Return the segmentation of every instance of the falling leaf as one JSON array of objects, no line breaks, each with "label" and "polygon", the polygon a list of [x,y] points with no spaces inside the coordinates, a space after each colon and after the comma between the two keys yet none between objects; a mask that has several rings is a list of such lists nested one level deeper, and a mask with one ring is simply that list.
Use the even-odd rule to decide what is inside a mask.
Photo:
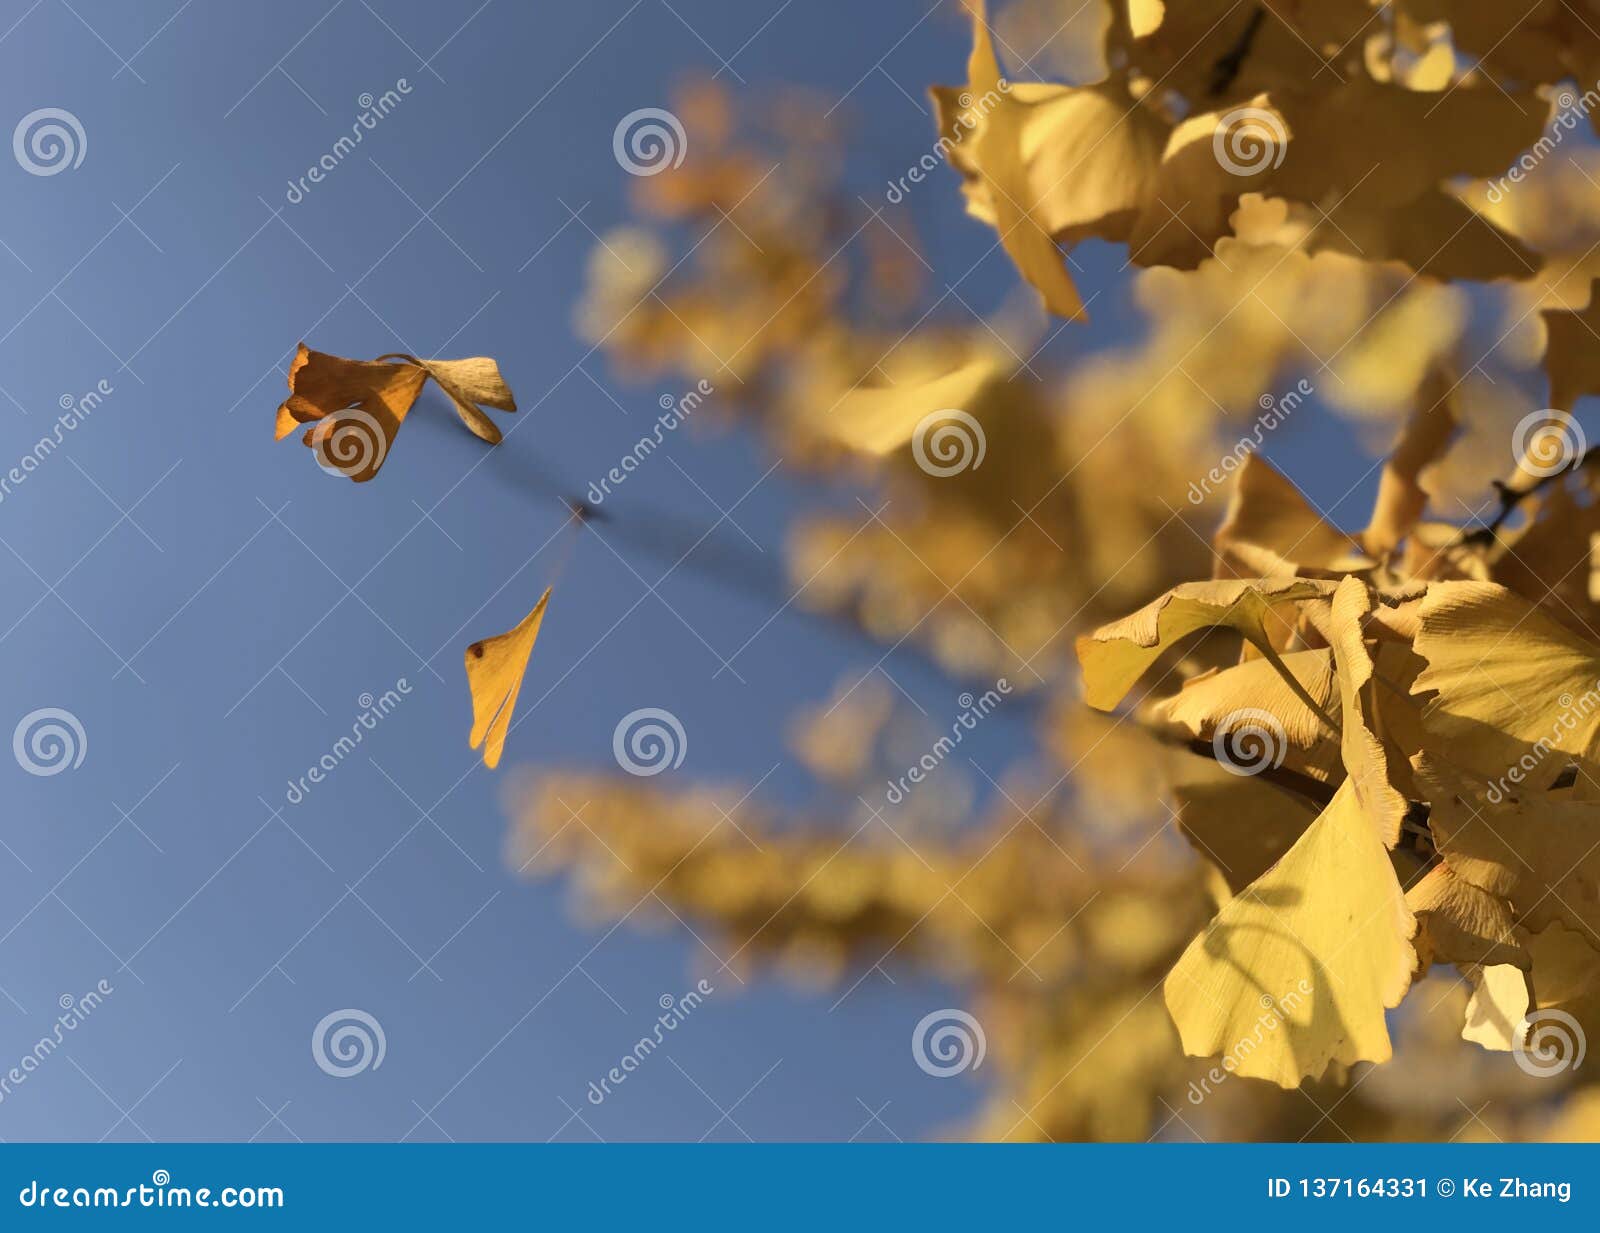
[{"label": "falling leaf", "polygon": [[471,644],[464,653],[465,666],[473,704],[473,724],[469,740],[471,749],[483,748],[483,761],[492,770],[499,762],[527,665],[540,629],[550,594],[547,587],[534,608],[518,625],[508,632]]},{"label": "falling leaf", "polygon": [[290,395],[278,408],[274,438],[280,440],[301,424],[309,425],[302,438],[324,470],[362,482],[372,479],[379,471],[402,425],[428,378],[433,377],[449,396],[463,422],[476,435],[494,445],[502,438],[498,428],[478,408],[478,404],[514,412],[515,403],[493,360],[481,357],[461,360],[419,360],[407,355],[389,355],[373,361],[358,361],[310,350],[301,342],[288,372]]},{"label": "falling leaf", "polygon": [[456,360],[419,359],[406,355],[379,357],[385,359],[397,358],[424,368],[446,393],[463,423],[473,433],[490,444],[498,444],[502,438],[500,428],[478,408],[484,406],[507,412],[517,411],[513,394],[501,375],[497,363],[489,357],[474,357]]}]

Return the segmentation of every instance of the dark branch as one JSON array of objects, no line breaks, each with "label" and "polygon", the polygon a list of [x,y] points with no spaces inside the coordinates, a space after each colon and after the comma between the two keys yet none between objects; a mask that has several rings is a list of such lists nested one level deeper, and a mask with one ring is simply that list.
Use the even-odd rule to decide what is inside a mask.
[{"label": "dark branch", "polygon": [[1590,447],[1574,465],[1550,475],[1539,478],[1536,482],[1524,488],[1516,489],[1501,480],[1492,481],[1501,502],[1501,508],[1485,527],[1462,532],[1459,541],[1462,545],[1487,546],[1495,542],[1499,530],[1524,500],[1577,471],[1600,462],[1600,446]]},{"label": "dark branch", "polygon": [[1264,8],[1256,7],[1237,40],[1214,64],[1208,86],[1210,97],[1221,96],[1236,80],[1251,49],[1258,32],[1267,15]]}]

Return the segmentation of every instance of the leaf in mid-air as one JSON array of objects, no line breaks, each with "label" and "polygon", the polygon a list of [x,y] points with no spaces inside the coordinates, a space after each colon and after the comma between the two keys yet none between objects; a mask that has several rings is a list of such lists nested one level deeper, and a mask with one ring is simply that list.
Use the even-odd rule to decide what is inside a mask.
[{"label": "leaf in mid-air", "polygon": [[484,357],[455,360],[418,359],[404,354],[387,355],[372,361],[353,360],[308,349],[302,341],[287,373],[290,396],[278,407],[274,438],[280,440],[300,425],[308,425],[301,441],[313,450],[323,469],[363,483],[377,475],[406,417],[430,376],[440,385],[471,432],[493,445],[501,439],[500,431],[480,409],[480,405],[514,412],[515,402],[494,361]]},{"label": "leaf in mid-air", "polygon": [[483,748],[483,761],[492,770],[499,762],[527,665],[541,626],[551,589],[547,587],[534,608],[516,627],[505,633],[472,643],[464,653],[465,666],[473,704],[473,724],[469,741],[471,749]]}]

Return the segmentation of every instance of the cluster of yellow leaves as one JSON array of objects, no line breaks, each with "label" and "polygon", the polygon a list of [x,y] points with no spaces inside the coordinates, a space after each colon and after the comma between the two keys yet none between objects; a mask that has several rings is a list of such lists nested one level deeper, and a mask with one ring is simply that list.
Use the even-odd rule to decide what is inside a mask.
[{"label": "cluster of yellow leaves", "polygon": [[[1521,395],[1514,375],[1544,354],[1546,326],[1538,310],[1580,308],[1600,267],[1594,186],[1598,158],[1570,130],[1594,120],[1595,25],[1562,5],[1540,5],[1488,22],[1479,3],[1278,5],[1062,4],[1044,0],[1004,6],[990,32],[979,9],[974,58],[989,50],[1033,73],[1057,62],[1072,84],[1016,83],[1000,94],[979,91],[973,73],[964,92],[934,88],[945,155],[963,176],[970,212],[993,224],[992,187],[977,164],[1001,131],[1012,132],[1026,168],[1010,192],[1015,212],[1064,249],[1091,237],[1127,245],[1139,303],[1153,327],[1146,338],[1081,362],[1067,385],[1067,402],[1091,435],[1120,424],[1197,443],[1217,415],[1240,418],[1279,401],[1293,370],[1309,368],[1317,397],[1360,421],[1382,423],[1406,412],[1431,372],[1463,373],[1455,406],[1463,431],[1439,466],[1438,493],[1470,507],[1501,469],[1505,433],[1536,405]],[[1468,345],[1472,302],[1438,279],[1497,280],[1482,302],[1501,304],[1502,322]],[[1026,222],[996,236],[1009,251],[1029,229]],[[1062,258],[1036,243],[1033,260]],[[1240,175],[1224,161],[1252,165]]]},{"label": "cluster of yellow leaves", "polygon": [[[801,761],[838,791],[825,817],[851,816],[885,842],[869,862],[825,829],[749,826],[741,793],[671,793],[585,777],[548,778],[520,812],[524,852],[578,868],[594,899],[620,917],[682,860],[659,894],[675,914],[712,921],[735,948],[833,976],[887,954],[977,982],[1005,1069],[1002,1092],[975,1133],[1107,1138],[1148,1134],[1173,1115],[1223,1133],[1438,1136],[1460,1129],[1460,1107],[1389,1069],[1340,1101],[1339,1123],[1243,1082],[1184,1109],[1185,1051],[1231,1058],[1229,1071],[1332,1093],[1354,1063],[1410,1052],[1457,1091],[1529,1099],[1467,1041],[1512,1044],[1515,973],[1534,1006],[1581,1003],[1592,937],[1531,912],[1501,869],[1444,850],[1452,791],[1481,796],[1508,767],[1440,765],[1449,708],[1417,679],[1453,661],[1429,650],[1421,612],[1473,583],[1497,588],[1577,640],[1600,640],[1590,580],[1591,473],[1551,486],[1523,468],[1510,479],[1516,520],[1481,504],[1489,478],[1505,475],[1509,430],[1532,405],[1498,371],[1546,360],[1555,407],[1594,391],[1586,300],[1600,231],[1581,173],[1492,194],[1488,182],[1541,137],[1562,79],[1599,63],[1592,36],[1552,5],[1493,35],[1481,4],[1163,4],[1150,0],[1035,0],[977,16],[965,87],[933,89],[941,153],[959,176],[967,205],[1054,313],[1083,315],[1061,251],[1090,238],[1127,246],[1148,335],[1058,369],[1040,359],[1039,327],[1011,313],[950,324],[916,308],[928,264],[905,215],[869,209],[835,186],[843,138],[793,98],[777,109],[778,153],[739,137],[724,96],[700,86],[674,102],[698,136],[696,164],[635,186],[655,226],[611,233],[595,256],[579,327],[629,372],[730,382],[724,412],[748,416],[791,464],[869,476],[881,491],[861,511],[806,519],[790,545],[798,598],[850,617],[891,648],[914,638],[959,675],[999,673],[1054,696],[1042,734],[1053,757],[1039,805],[988,810],[954,836],[901,830],[921,859],[854,808],[877,714],[802,725]],[[1333,528],[1257,456],[1238,475],[1224,527],[1209,547],[1194,532],[1209,511],[1189,486],[1227,424],[1255,416],[1307,370],[1322,403],[1394,438],[1371,520],[1360,532]],[[1153,897],[1127,918],[1153,939],[1140,968],[1087,949],[1032,990],[1015,974],[1018,913],[1070,936],[1077,881],[1111,889],[1166,815],[1152,812],[1147,768],[1172,771],[1177,825],[1203,859],[1164,920]],[[1081,647],[1090,699],[1113,707],[1152,669],[1180,667],[1186,687],[1137,708],[1153,732],[1210,751],[1233,711],[1264,712],[1282,727],[1281,764],[1254,778],[1182,768],[1139,731],[1069,706],[1068,637],[1215,562],[1217,584],[1188,584]],[[1006,849],[1016,810],[1041,818],[1082,874],[1041,852],[1032,875],[891,937],[991,844]],[[931,411],[960,406],[984,431],[982,465],[936,478],[913,464],[917,431]],[[1442,279],[1501,280],[1495,344],[1465,354],[1475,302]],[[1456,963],[1464,985],[1386,1016],[1431,963]],[[1050,37],[1074,84],[1003,83],[1004,64],[1038,66]],[[1244,635],[1241,655],[1187,638],[1217,625]],[[1571,759],[1550,758],[1556,793],[1573,793]],[[1181,1051],[1149,986],[1162,972]],[[692,226],[679,263],[669,229]]]},{"label": "cluster of yellow leaves", "polygon": [[[1138,612],[1078,640],[1087,702],[1109,711],[1188,634],[1223,627],[1241,636],[1245,650],[1233,666],[1192,674],[1178,694],[1141,708],[1151,727],[1181,740],[1206,743],[1243,777],[1226,792],[1179,793],[1181,826],[1224,883],[1217,915],[1168,974],[1165,999],[1189,1053],[1227,1056],[1251,1040],[1236,1072],[1291,1086],[1330,1067],[1390,1058],[1386,1015],[1433,963],[1454,964],[1474,989],[1462,1035],[1492,1049],[1524,1048],[1529,1012],[1557,1008],[1600,1031],[1600,1008],[1588,991],[1600,972],[1595,853],[1600,847],[1600,651],[1592,596],[1574,605],[1554,586],[1553,564],[1590,551],[1590,535],[1568,483],[1509,484],[1497,517],[1478,531],[1427,523],[1417,477],[1447,444],[1438,404],[1421,410],[1395,453],[1367,531],[1350,537],[1327,525],[1259,455],[1248,458],[1217,541],[1218,579],[1180,585]],[[1597,391],[1587,348],[1562,344],[1578,314],[1550,314],[1549,383],[1574,395]],[[1261,1006],[1278,1006],[1282,1025],[1256,1042]],[[1501,529],[1507,512],[1526,503],[1536,507],[1519,529]],[[1246,735],[1256,742],[1255,762],[1238,762]],[[1239,565],[1255,567],[1260,577],[1237,577]]]},{"label": "cluster of yellow leaves", "polygon": [[[1169,508],[1184,505],[1194,444],[1211,441],[1215,418],[1187,407],[1181,432],[1151,418],[1111,432],[1126,406],[1096,426],[1063,417],[1062,371],[1038,359],[1040,323],[1029,313],[977,321],[949,296],[942,315],[930,314],[918,299],[929,268],[908,214],[870,209],[837,183],[842,118],[819,120],[829,101],[786,95],[770,109],[747,104],[737,127],[731,101],[717,86],[701,84],[679,91],[672,108],[696,135],[692,161],[636,185],[648,222],[608,232],[595,250],[577,327],[628,375],[714,383],[718,399],[693,427],[740,415],[768,434],[787,471],[872,479],[883,488],[867,505],[805,515],[792,533],[789,565],[799,604],[847,616],[884,642],[914,641],[959,675],[1008,676],[1023,689],[1070,666],[1069,632],[1075,620],[1106,616],[1167,577],[1204,568],[1205,545]],[[916,465],[917,427],[930,413],[961,408],[985,436],[978,465],[935,477]],[[1145,477],[1140,500],[1116,498],[1117,516],[1089,535],[1089,520],[1107,512],[1109,494],[1132,466]],[[1087,562],[1062,555],[1068,543],[1093,557]],[[688,230],[679,255],[672,247],[677,229]]]},{"label": "cluster of yellow leaves", "polygon": [[952,161],[965,177],[969,211],[995,226],[1000,243],[1052,313],[1074,319],[1085,314],[1059,248],[1091,237],[1127,245],[1134,263],[1194,269],[1233,231],[1232,215],[1246,192],[1269,198],[1305,225],[1304,250],[1349,252],[1368,262],[1395,261],[1436,278],[1524,278],[1536,268],[1532,256],[1515,238],[1449,191],[1454,180],[1495,176],[1538,139],[1551,108],[1532,87],[1509,90],[1482,71],[1456,73],[1454,57],[1419,72],[1394,71],[1425,33],[1403,14],[1377,24],[1366,0],[1260,8],[1226,2],[1108,4],[1104,79],[1083,85],[1008,84],[1000,72],[984,5],[973,0],[974,43],[965,89],[933,92]]},{"label": "cluster of yellow leaves", "polygon": [[[695,928],[692,958],[721,989],[753,985],[769,964],[807,986],[833,985],[832,1009],[872,996],[888,972],[899,986],[908,970],[968,984],[989,1045],[990,1092],[966,1135],[987,1140],[1142,1140],[1166,1128],[1216,1138],[1444,1137],[1460,1128],[1459,1098],[1494,1096],[1507,1117],[1540,1086],[1515,1069],[1478,1067],[1459,1036],[1469,994],[1446,990],[1396,1051],[1435,1082],[1406,1085],[1408,1071],[1345,1089],[1345,1068],[1290,1100],[1259,1084],[1218,1082],[1213,1064],[1186,1058],[1160,998],[1151,995],[1214,907],[1209,871],[1150,838],[1149,793],[1138,824],[1099,834],[1062,798],[1034,803],[1038,785],[1013,779],[1001,798],[953,832],[939,807],[947,785],[892,812],[864,801],[883,790],[879,762],[903,756],[900,725],[887,693],[868,684],[842,691],[794,726],[793,746],[838,802],[796,817],[763,808],[742,788],[699,785],[678,790],[593,774],[549,772],[516,781],[510,862],[530,877],[571,874],[583,907],[604,919]],[[1196,797],[1224,794],[1226,807],[1181,815],[1186,825],[1226,819],[1229,827],[1206,841],[1254,837],[1252,826],[1235,824],[1239,808],[1261,804],[1236,792],[1254,784],[1201,765],[1184,790]],[[1147,769],[1163,752],[1143,738],[1137,756]],[[1453,1013],[1454,1044],[1436,1030]],[[1309,804],[1294,825],[1303,830],[1316,812]],[[1240,855],[1227,853],[1234,872],[1247,873]],[[1117,762],[1124,782],[1133,749]]]}]

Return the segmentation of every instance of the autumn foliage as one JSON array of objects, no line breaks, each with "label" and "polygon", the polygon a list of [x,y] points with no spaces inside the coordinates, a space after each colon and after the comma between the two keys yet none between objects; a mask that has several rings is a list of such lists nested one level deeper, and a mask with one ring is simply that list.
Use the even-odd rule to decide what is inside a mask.
[{"label": "autumn foliage", "polygon": [[[787,557],[795,604],[856,627],[882,651],[925,655],[960,689],[1006,680],[1037,737],[1005,766],[943,765],[941,789],[881,802],[928,728],[863,668],[788,726],[793,751],[817,784],[815,808],[780,817],[754,784],[690,784],[570,771],[519,779],[514,861],[536,875],[569,870],[590,905],[613,916],[688,921],[738,973],[775,965],[843,999],[895,966],[928,969],[971,986],[997,1063],[985,1112],[963,1133],[996,1139],[1590,1137],[1600,1129],[1600,1099],[1579,1054],[1600,1025],[1600,590],[1592,564],[1600,496],[1579,413],[1600,371],[1600,158],[1592,136],[1600,35],[1575,7],[1435,0],[1226,3],[1221,0],[1020,0],[957,12],[973,35],[967,64],[927,67],[939,171],[920,192],[960,201],[1025,294],[986,319],[936,292],[958,276],[918,242],[910,210],[868,201],[854,188],[852,133],[803,91],[740,98],[694,83],[673,102],[695,145],[684,167],[635,183],[639,219],[596,246],[576,325],[628,377],[717,378],[716,423],[757,432],[797,470],[862,485],[860,508],[807,514],[793,529]],[[1305,494],[1331,485],[1266,459],[1311,416],[1376,452],[1333,516]],[[1142,333],[1095,349],[1051,346],[1098,311],[1073,250],[1116,245]],[[492,767],[545,600],[505,645],[517,668],[475,712]],[[433,360],[372,365],[374,414],[429,375],[455,393]],[[500,406],[476,384],[455,400]]]}]

